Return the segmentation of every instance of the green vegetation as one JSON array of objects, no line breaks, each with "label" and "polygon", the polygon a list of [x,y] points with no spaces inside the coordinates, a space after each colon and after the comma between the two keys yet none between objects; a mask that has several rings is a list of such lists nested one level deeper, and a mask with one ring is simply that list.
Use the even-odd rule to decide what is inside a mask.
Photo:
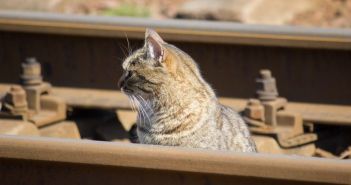
[{"label": "green vegetation", "polygon": [[134,5],[129,4],[126,4],[113,8],[108,9],[102,12],[103,15],[112,16],[122,16],[139,17],[149,17],[150,15],[149,9],[147,9],[147,8]]}]

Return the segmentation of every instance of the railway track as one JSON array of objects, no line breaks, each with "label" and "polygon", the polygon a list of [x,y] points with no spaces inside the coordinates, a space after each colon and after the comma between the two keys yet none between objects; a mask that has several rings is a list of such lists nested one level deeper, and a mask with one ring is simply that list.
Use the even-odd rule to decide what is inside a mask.
[{"label": "railway track", "polygon": [[[220,22],[177,20],[160,21],[144,19],[75,16],[35,13],[8,12],[0,11],[0,84],[0,92],[9,88],[9,83],[17,83],[21,64],[27,56],[35,56],[42,65],[45,80],[59,86],[52,89],[53,95],[64,99],[70,108],[97,109],[111,110],[120,109],[131,110],[126,98],[116,91],[116,82],[121,73],[120,62],[125,56],[122,50],[126,44],[126,34],[134,48],[141,45],[145,27],[153,27],[165,38],[186,51],[200,64],[203,73],[220,95],[222,103],[241,111],[247,102],[242,98],[252,97],[255,88],[252,82],[260,68],[270,68],[277,79],[277,83],[280,94],[293,101],[287,105],[287,110],[301,114],[303,119],[321,125],[349,128],[351,121],[350,117],[351,91],[349,70],[351,66],[351,30],[283,27],[248,25]],[[262,154],[248,154],[141,145],[127,143],[84,140],[58,139],[0,135],[0,184],[102,184],[161,184],[231,184],[235,182],[241,184],[351,184],[351,160],[326,159],[320,158]]]},{"label": "railway track", "polygon": [[291,101],[351,105],[351,93],[349,69],[351,68],[351,29],[327,29],[254,25],[245,25],[226,22],[193,21],[189,20],[153,20],[138,18],[93,17],[38,13],[8,12],[0,11],[0,64],[7,68],[0,68],[0,83],[16,83],[20,64],[29,56],[35,56],[43,65],[45,79],[59,86],[111,89],[116,89],[116,80],[122,73],[120,65],[126,54],[123,51],[127,45],[127,36],[133,49],[141,46],[143,41],[145,27],[153,27],[167,40],[186,51],[198,62],[205,77],[214,87],[220,96],[243,98],[249,98],[254,90],[254,84],[244,82],[255,78],[259,69],[266,68],[270,69],[278,80],[278,87],[282,95]]},{"label": "railway track", "polygon": [[[57,96],[64,99],[68,106],[75,108],[97,109],[114,110],[119,109],[128,110],[132,110],[132,108],[127,97],[120,92],[121,91],[94,89],[76,88],[54,87],[52,90],[53,95]],[[303,119],[307,121],[316,122],[322,124],[326,124],[351,126],[351,106],[346,106],[323,104],[317,104],[293,102],[289,102],[287,107],[287,111],[295,112],[301,114]],[[244,110],[247,103],[247,99],[231,98],[220,98],[220,102],[225,105],[230,107],[239,112]],[[12,84],[0,84],[0,92],[5,92],[9,90]]]},{"label": "railway track", "polygon": [[74,184],[78,183],[87,184],[139,184],[229,184],[237,183],[244,184],[349,184],[351,180],[351,161],[299,157],[293,156],[258,154],[248,154],[228,152],[221,152],[157,146],[144,146],[135,144],[112,143],[92,141],[81,141],[64,139],[34,138],[26,137],[0,136],[0,167],[2,184],[19,184],[23,182],[27,184],[36,184],[40,183],[49,184]]},{"label": "railway track", "polygon": [[98,36],[105,37],[125,37],[127,33],[130,38],[144,39],[145,27],[151,27],[156,29],[166,40],[177,41],[191,41],[207,43],[219,43],[279,46],[307,47],[318,48],[351,49],[351,32],[342,30],[307,28],[300,28],[284,26],[245,25],[227,22],[214,22],[190,20],[154,20],[143,18],[103,17],[80,16],[40,13],[8,12],[0,12],[0,20],[1,30],[10,31],[16,31],[76,35]]}]

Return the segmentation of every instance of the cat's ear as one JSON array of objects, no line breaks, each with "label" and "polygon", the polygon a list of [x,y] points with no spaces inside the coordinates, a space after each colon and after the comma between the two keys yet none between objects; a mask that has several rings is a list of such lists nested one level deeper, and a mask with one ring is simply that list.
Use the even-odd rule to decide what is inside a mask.
[{"label": "cat's ear", "polygon": [[165,43],[162,39],[154,30],[150,29],[146,29],[145,36],[145,44],[147,51],[149,57],[161,63],[164,59],[164,49],[162,45],[163,44]]}]

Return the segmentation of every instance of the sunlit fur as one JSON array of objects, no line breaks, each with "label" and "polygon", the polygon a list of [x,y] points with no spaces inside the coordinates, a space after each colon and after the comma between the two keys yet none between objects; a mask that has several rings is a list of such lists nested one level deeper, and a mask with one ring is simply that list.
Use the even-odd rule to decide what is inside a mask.
[{"label": "sunlit fur", "polygon": [[121,89],[127,95],[138,112],[137,131],[140,143],[149,144],[156,144],[172,146],[178,146],[248,152],[255,152],[256,148],[254,143],[251,139],[246,125],[240,116],[231,109],[220,104],[212,88],[205,82],[200,73],[199,68],[193,59],[184,52],[172,45],[160,40],[159,36],[154,33],[150,36],[159,37],[158,42],[162,47],[164,54],[161,62],[152,58],[147,47],[147,38],[145,45],[131,54],[123,63],[124,74],[120,80]]}]

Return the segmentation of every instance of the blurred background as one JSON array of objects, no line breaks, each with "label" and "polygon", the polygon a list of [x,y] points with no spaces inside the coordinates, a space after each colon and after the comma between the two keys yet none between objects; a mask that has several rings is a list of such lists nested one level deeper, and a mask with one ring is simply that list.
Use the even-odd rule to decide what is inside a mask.
[{"label": "blurred background", "polygon": [[292,1],[272,0],[175,0],[171,1],[161,0],[49,0],[45,1],[39,0],[0,0],[0,9],[5,10],[35,11],[44,12],[52,12],[68,14],[96,15],[109,16],[118,16],[147,17],[157,19],[202,19],[207,20],[230,21],[248,24],[290,25],[321,27],[347,28],[351,27],[351,0],[296,0]]}]

